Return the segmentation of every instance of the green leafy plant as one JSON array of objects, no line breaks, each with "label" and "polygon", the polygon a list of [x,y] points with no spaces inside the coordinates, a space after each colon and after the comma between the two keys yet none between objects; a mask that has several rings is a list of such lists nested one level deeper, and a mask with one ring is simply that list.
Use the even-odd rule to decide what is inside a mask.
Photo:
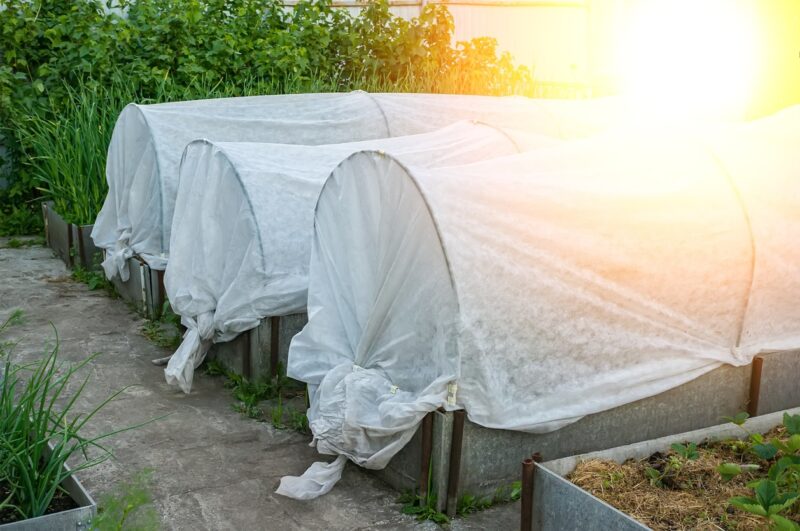
[{"label": "green leafy plant", "polygon": [[17,249],[25,247],[41,246],[44,245],[44,240],[41,238],[20,239],[16,238],[11,238],[6,245],[8,248]]},{"label": "green leafy plant", "polygon": [[664,475],[662,471],[652,467],[645,468],[645,473],[649,481],[652,486],[664,488],[664,485],[662,480]]},{"label": "green leafy plant", "polygon": [[481,498],[466,493],[460,497],[457,503],[457,515],[464,516],[484,510],[492,506],[492,499],[487,497]]},{"label": "green leafy plant", "polygon": [[[233,396],[236,401],[232,406],[234,410],[252,419],[269,421],[275,429],[291,428],[306,434],[310,431],[307,417],[305,413],[284,404],[282,400],[296,397],[304,392],[299,388],[297,383],[285,376],[285,369],[279,365],[276,376],[258,381],[252,381],[228,369],[216,359],[209,359],[204,364],[204,373],[213,376],[221,376],[225,378],[224,386],[231,390]],[[269,408],[267,418],[261,405],[269,400],[275,404]]]},{"label": "green leafy plant", "polygon": [[521,495],[521,481],[517,481],[510,484],[501,486],[496,489],[492,496],[479,497],[468,493],[463,494],[457,503],[457,514],[464,516],[487,509],[498,504],[505,503],[518,500]]},{"label": "green leafy plant", "polygon": [[305,412],[297,411],[293,409],[289,409],[289,427],[298,432],[307,434],[310,433],[309,421]]},{"label": "green leafy plant", "polygon": [[717,471],[725,481],[729,481],[735,477],[744,473],[758,471],[760,466],[753,464],[723,463],[717,467]]},{"label": "green leafy plant", "polygon": [[402,504],[401,513],[415,516],[418,521],[424,521],[429,520],[439,524],[447,524],[451,520],[444,514],[436,509],[437,501],[437,496],[429,490],[429,494],[424,498],[415,493],[410,491],[403,494],[398,498],[397,502]]},{"label": "green leafy plant", "polygon": [[[141,327],[142,334],[159,347],[174,349],[180,345],[182,335],[179,327],[180,323],[180,317],[173,312],[167,300],[164,304],[159,315],[158,319],[145,320]],[[96,273],[104,278],[101,273]]]},{"label": "green leafy plant", "polygon": [[[61,482],[72,475],[101,463],[111,457],[111,451],[101,443],[104,439],[142,425],[135,425],[89,437],[82,434],[85,427],[100,411],[126,389],[120,390],[101,402],[87,413],[78,412],[74,409],[88,382],[88,376],[75,384],[77,373],[97,358],[95,354],[76,364],[58,364],[58,337],[54,344],[39,361],[20,365],[13,364],[9,356],[4,362],[0,384],[0,480],[11,494],[0,505],[0,509],[13,509],[21,520],[43,515],[56,494],[62,490]],[[64,466],[68,460],[74,464],[68,471]],[[84,460],[73,463],[79,455]],[[8,326],[8,319],[1,330]]]},{"label": "green leafy plant", "polygon": [[697,445],[694,443],[681,444],[679,443],[673,443],[670,448],[677,454],[684,459],[689,460],[696,460],[699,456],[697,449]]},{"label": "green leafy plant", "polygon": [[722,417],[722,419],[732,423],[738,426],[742,426],[746,422],[750,415],[745,412],[738,412],[735,416],[731,417],[727,416]]},{"label": "green leafy plant", "polygon": [[50,116],[47,110],[60,107],[56,101],[48,101],[43,110],[31,114],[22,124],[18,137],[20,142],[25,145],[29,155],[26,160],[27,168],[43,197],[55,202],[55,209],[67,222],[82,225],[93,223],[104,201],[107,191],[105,177],[106,154],[114,124],[119,113],[126,104],[138,98],[128,85],[117,81],[108,85],[78,83],[77,87],[65,86],[65,93],[68,102],[57,115]]},{"label": "green leafy plant", "polygon": [[277,398],[277,404],[271,409],[270,414],[272,426],[277,429],[283,429],[286,427],[283,422],[284,413],[284,409],[282,403],[280,395]]},{"label": "green leafy plant", "polygon": [[160,518],[153,505],[153,498],[151,490],[152,476],[152,470],[146,469],[135,475],[132,479],[122,482],[115,487],[113,491],[103,496],[99,502],[98,514],[92,519],[91,529],[99,531],[119,531],[127,529],[145,531],[156,530],[160,528]]},{"label": "green leafy plant", "polygon": [[[746,451],[770,464],[766,479],[762,479],[749,483],[748,487],[752,489],[753,495],[734,497],[729,500],[730,505],[747,512],[767,519],[775,529],[788,530],[796,530],[800,527],[785,515],[796,512],[797,502],[800,497],[800,415],[783,414],[783,426],[787,435],[786,440],[775,437],[768,441],[762,434],[748,434]],[[747,471],[758,469],[758,465],[742,465],[735,463],[724,463],[718,467],[718,471],[726,481]]]},{"label": "green leafy plant", "polygon": [[767,518],[780,528],[795,529],[799,526],[779,514],[790,508],[800,498],[800,494],[793,492],[780,492],[777,483],[771,480],[761,480],[752,485],[755,497],[734,497],[729,500],[731,505],[747,512]]},{"label": "green leafy plant", "polygon": [[102,289],[111,296],[116,297],[116,293],[112,283],[108,281],[104,274],[101,270],[89,270],[79,265],[76,265],[71,272],[71,276],[75,281],[83,283],[91,290],[95,290]]}]

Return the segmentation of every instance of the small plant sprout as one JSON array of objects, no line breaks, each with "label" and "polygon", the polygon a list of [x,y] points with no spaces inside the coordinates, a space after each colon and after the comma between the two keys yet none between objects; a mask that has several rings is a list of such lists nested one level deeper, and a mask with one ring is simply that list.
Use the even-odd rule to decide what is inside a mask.
[{"label": "small plant sprout", "polygon": [[657,487],[663,488],[664,486],[662,479],[664,474],[660,471],[652,467],[645,468],[645,473],[649,481],[652,486]]},{"label": "small plant sprout", "polygon": [[784,413],[783,418],[783,424],[789,434],[793,436],[796,435],[800,435],[800,414],[795,415],[791,415],[788,413]]},{"label": "small plant sprout", "polygon": [[734,497],[729,500],[731,505],[752,514],[767,518],[779,529],[798,529],[798,526],[780,514],[788,510],[800,497],[797,492],[780,492],[777,482],[770,480],[761,480],[753,485],[755,497]]},{"label": "small plant sprout", "polygon": [[697,449],[697,445],[694,443],[681,444],[679,443],[675,443],[670,446],[673,451],[684,459],[689,460],[694,460],[698,459],[699,455]]},{"label": "small plant sprout", "polygon": [[722,419],[732,423],[738,426],[742,426],[748,420],[750,416],[747,412],[738,412],[735,416],[731,417],[727,416],[722,417]]},{"label": "small plant sprout", "polygon": [[747,472],[757,471],[760,467],[758,465],[752,464],[724,463],[718,466],[717,471],[725,481],[729,481],[735,477]]},{"label": "small plant sprout", "polygon": [[98,531],[120,531],[126,529],[145,531],[154,531],[160,528],[159,516],[154,507],[151,486],[152,471],[146,468],[132,478],[117,485],[112,492],[102,497],[99,504],[99,511],[91,523],[91,529]]}]

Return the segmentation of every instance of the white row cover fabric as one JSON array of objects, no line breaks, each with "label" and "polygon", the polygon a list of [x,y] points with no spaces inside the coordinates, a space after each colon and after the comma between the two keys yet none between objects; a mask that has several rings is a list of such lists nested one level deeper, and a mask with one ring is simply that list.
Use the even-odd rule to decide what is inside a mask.
[{"label": "white row cover fabric", "polygon": [[119,275],[124,281],[129,277],[125,259],[136,253],[154,269],[163,270],[166,266],[168,246],[181,156],[188,143],[201,137],[218,140],[315,144],[388,137],[385,120],[370,96],[364,93],[348,94],[321,94],[228,98],[147,105],[129,104],[121,113],[115,125],[108,151],[106,174],[109,192],[93,228],[92,237],[96,245],[106,250],[109,258],[102,264],[109,279]]},{"label": "white row cover fabric", "polygon": [[[800,107],[769,119],[706,138],[643,132],[608,135],[520,155],[465,166],[440,169],[411,168],[375,151],[355,154],[335,169],[323,188],[317,206],[310,269],[307,327],[291,341],[288,376],[307,382],[311,390],[310,426],[320,453],[342,455],[367,468],[381,468],[409,440],[422,416],[439,407],[465,409],[471,421],[486,427],[534,432],[552,431],[585,416],[666,391],[724,364],[745,365],[761,350],[800,348],[800,144]],[[299,498],[316,474],[310,469],[301,480],[290,480],[283,492]]]},{"label": "white row cover fabric", "polygon": [[165,288],[172,307],[188,329],[185,340],[171,359],[165,372],[168,383],[177,385],[185,392],[190,392],[194,368],[201,363],[212,341],[227,341],[244,331],[256,327],[262,318],[302,312],[306,309],[308,275],[315,203],[323,184],[337,164],[353,153],[366,149],[382,150],[407,163],[423,167],[435,167],[468,163],[558,143],[553,138],[497,128],[474,122],[459,122],[432,133],[350,143],[310,146],[256,143],[228,143],[197,140],[187,146],[181,165],[170,246],[170,261],[165,276]]},{"label": "white row cover fabric", "polygon": [[357,141],[430,132],[463,119],[481,120],[499,127],[509,127],[564,138],[590,135],[615,123],[619,105],[616,100],[569,101],[539,100],[517,97],[460,96],[421,94],[373,94],[358,91],[344,94],[312,94],[229,98],[149,105],[130,104],[122,112],[115,126],[109,146],[106,173],[109,191],[92,233],[94,244],[108,252],[103,265],[107,276],[127,279],[129,275],[125,260],[136,253],[153,269],[162,270],[166,268],[181,155],[188,144],[195,139],[230,142],[273,142],[314,145]]}]

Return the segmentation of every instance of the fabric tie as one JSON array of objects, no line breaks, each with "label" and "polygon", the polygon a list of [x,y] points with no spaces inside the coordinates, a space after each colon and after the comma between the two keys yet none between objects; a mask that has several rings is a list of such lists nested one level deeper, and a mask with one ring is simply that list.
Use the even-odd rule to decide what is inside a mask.
[{"label": "fabric tie", "polygon": [[166,382],[171,385],[177,385],[183,392],[188,394],[191,390],[194,371],[203,361],[211,345],[214,334],[214,312],[210,311],[199,315],[194,319],[190,317],[184,317],[180,320],[187,329],[182,342],[176,351],[170,358],[165,371]]},{"label": "fabric tie", "polygon": [[127,233],[125,233],[117,241],[115,250],[106,254],[106,258],[101,264],[108,279],[111,279],[118,275],[123,282],[128,282],[130,275],[127,260],[131,258],[134,254],[133,248],[129,247]]}]

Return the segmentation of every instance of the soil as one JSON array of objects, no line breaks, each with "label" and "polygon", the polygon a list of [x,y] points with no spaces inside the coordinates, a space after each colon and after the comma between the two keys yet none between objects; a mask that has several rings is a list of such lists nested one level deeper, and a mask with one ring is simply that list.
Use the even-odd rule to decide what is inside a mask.
[{"label": "soil", "polygon": [[[45,514],[51,514],[64,511],[80,507],[66,492],[58,490],[54,496]],[[2,508],[0,511],[0,525],[20,521],[20,516],[14,509],[8,508]],[[9,496],[10,492],[7,483],[0,481],[0,500],[4,500]],[[10,503],[13,505],[14,501],[13,498]]]},{"label": "soil", "polygon": [[[771,463],[760,459],[746,450],[742,442],[731,440],[698,444],[698,458],[692,460],[681,457],[672,451],[665,453],[658,452],[646,459],[627,461],[621,464],[603,460],[590,460],[580,463],[566,479],[655,530],[755,530],[770,529],[763,519],[730,506],[727,499],[736,496],[753,496],[752,490],[747,487],[748,483],[765,477]],[[759,465],[758,470],[740,475],[726,482],[717,471],[717,467],[724,462]],[[767,438],[786,437],[782,427],[765,434]],[[651,480],[647,473],[647,469],[656,469],[661,476],[660,482]],[[800,523],[800,507],[795,506],[793,514],[786,515]]]}]

